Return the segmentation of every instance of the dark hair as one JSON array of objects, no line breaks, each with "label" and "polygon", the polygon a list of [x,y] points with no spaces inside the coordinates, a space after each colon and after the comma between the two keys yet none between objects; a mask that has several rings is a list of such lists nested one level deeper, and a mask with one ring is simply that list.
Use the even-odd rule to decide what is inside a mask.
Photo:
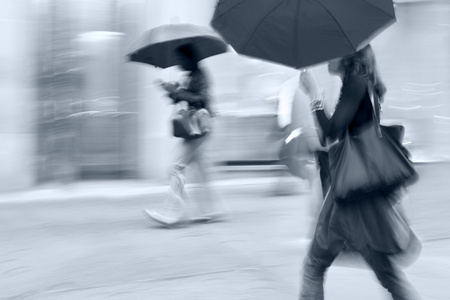
[{"label": "dark hair", "polygon": [[339,70],[343,73],[344,82],[350,76],[363,76],[374,88],[375,94],[376,92],[381,102],[383,99],[383,97],[386,92],[386,88],[383,82],[381,81],[376,63],[375,55],[371,46],[367,44],[367,46],[353,54],[345,57],[341,60]]},{"label": "dark hair", "polygon": [[182,55],[183,55],[192,61],[196,63],[198,63],[199,59],[198,52],[194,45],[191,43],[186,43],[188,44],[183,44],[177,47],[175,51]]}]

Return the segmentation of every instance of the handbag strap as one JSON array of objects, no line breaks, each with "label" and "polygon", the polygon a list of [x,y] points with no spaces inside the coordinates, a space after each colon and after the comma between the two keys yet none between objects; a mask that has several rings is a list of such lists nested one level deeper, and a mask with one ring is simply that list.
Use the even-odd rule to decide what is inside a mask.
[{"label": "handbag strap", "polygon": [[[382,137],[382,133],[380,125],[379,115],[380,109],[380,103],[378,99],[379,98],[375,96],[375,93],[373,87],[374,86],[369,83],[368,84],[368,92],[371,103],[373,120],[374,122],[375,131],[376,131],[378,137],[380,138]],[[345,134],[346,138],[350,136],[348,127],[345,132]]]},{"label": "handbag strap", "polygon": [[368,91],[371,103],[373,119],[374,121],[374,126],[376,130],[378,137],[381,138],[382,134],[380,124],[379,114],[380,110],[380,103],[378,97],[375,96],[375,94],[373,86],[369,83],[368,86]]}]

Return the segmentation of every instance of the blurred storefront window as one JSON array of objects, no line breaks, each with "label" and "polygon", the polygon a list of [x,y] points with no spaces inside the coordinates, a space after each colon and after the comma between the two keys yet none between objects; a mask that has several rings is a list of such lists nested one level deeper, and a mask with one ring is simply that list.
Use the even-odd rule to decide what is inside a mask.
[{"label": "blurred storefront window", "polygon": [[53,180],[69,181],[87,177],[108,177],[119,178],[125,176],[134,176],[135,168],[132,152],[124,143],[136,143],[128,137],[128,132],[136,131],[135,124],[128,119],[135,118],[136,112],[122,111],[120,92],[120,66],[123,62],[121,47],[122,34],[115,31],[119,24],[116,1],[96,1],[50,0],[36,2],[37,22],[39,28],[38,51],[37,55],[39,64],[37,75],[39,111],[38,124],[39,131],[38,156],[38,177],[40,181]]}]

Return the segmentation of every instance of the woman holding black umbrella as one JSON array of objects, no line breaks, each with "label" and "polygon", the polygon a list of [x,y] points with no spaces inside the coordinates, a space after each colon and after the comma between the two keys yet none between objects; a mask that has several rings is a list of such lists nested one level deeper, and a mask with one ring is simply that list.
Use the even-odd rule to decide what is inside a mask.
[{"label": "woman holding black umbrella", "polygon": [[[396,21],[393,0],[362,1],[223,0],[219,0],[211,24],[238,53],[278,63],[300,69],[329,61],[329,72],[341,77],[343,85],[339,102],[333,115],[330,119],[324,113],[322,100],[318,98],[320,94],[310,82],[309,93],[312,97],[311,107],[325,136],[329,139],[348,142],[344,135],[360,132],[372,126],[371,134],[379,133],[380,127],[374,120],[379,111],[375,115],[369,94],[372,89],[377,98],[382,99],[385,89],[376,71],[375,58],[371,48],[366,44]],[[356,182],[377,177],[387,182],[383,176],[399,175],[399,172],[361,172],[367,165],[364,160],[346,160],[350,165],[359,162],[364,167],[359,170],[341,164],[342,168],[337,168],[338,172],[350,170],[349,175],[336,178],[336,162],[333,149],[343,149],[335,147],[329,150],[331,190],[327,195],[319,217],[314,236],[305,264],[302,289],[300,299],[323,299],[323,282],[325,272],[343,248],[352,248],[362,254],[382,284],[392,295],[393,299],[414,299],[413,290],[398,267],[393,263],[391,255],[400,254],[409,248],[415,236],[407,224],[395,209],[392,202],[399,200],[394,190],[376,190],[380,185],[373,185],[376,189],[359,201],[351,202],[335,197],[344,185],[335,185],[337,178],[341,183],[351,178]],[[391,146],[385,148],[393,151],[390,162],[395,162],[404,175],[415,173],[400,144],[398,131]],[[307,86],[310,79],[306,71],[302,76]],[[379,165],[392,170],[382,158]],[[375,152],[368,150],[365,154],[372,157]],[[380,140],[372,139],[381,146]],[[377,170],[378,164],[371,164]],[[382,138],[383,142],[389,139]]]},{"label": "woman holding black umbrella", "polygon": [[[159,209],[150,210],[144,209],[143,212],[145,216],[158,223],[166,227],[172,227],[191,222],[208,222],[222,217],[222,206],[218,195],[211,186],[211,164],[205,155],[205,143],[209,135],[210,125],[210,117],[212,113],[210,107],[208,91],[208,82],[204,72],[199,68],[198,64],[199,58],[197,50],[193,44],[183,44],[175,49],[179,64],[182,69],[189,72],[186,84],[174,83],[161,83],[161,87],[166,90],[175,105],[182,104],[195,111],[203,133],[201,137],[183,139],[179,146],[179,155],[175,162],[171,168],[169,181],[170,185],[170,190],[169,197],[163,207]],[[190,209],[187,203],[187,195],[184,187],[185,183],[184,172],[187,166],[192,164],[196,164],[199,172],[199,182],[206,191],[206,196],[203,202],[198,199],[193,202],[195,209]]]},{"label": "woman holding black umbrella", "polygon": [[[144,215],[153,221],[169,228],[194,221],[210,221],[222,216],[221,206],[218,195],[214,191],[211,185],[210,164],[205,156],[205,143],[209,136],[211,111],[209,100],[208,82],[204,72],[199,67],[198,62],[212,56],[227,52],[228,45],[214,32],[209,28],[187,23],[185,24],[170,24],[158,26],[147,31],[132,45],[128,54],[129,60],[151,65],[162,68],[168,68],[176,65],[189,72],[185,83],[160,83],[161,87],[168,93],[179,112],[173,119],[174,136],[184,138],[176,149],[180,152],[170,171],[170,190],[169,197],[161,209],[143,210]],[[206,191],[207,196],[203,204],[198,198],[194,203],[196,208],[193,212],[188,210],[187,197],[184,187],[185,183],[184,174],[185,168],[192,163],[198,166],[200,183]]]},{"label": "woman holding black umbrella", "polygon": [[[323,289],[324,273],[344,247],[359,252],[375,273],[379,281],[391,294],[394,300],[416,299],[417,295],[391,257],[391,255],[404,251],[415,236],[407,224],[394,208],[396,193],[383,190],[376,191],[356,201],[351,202],[346,199],[336,199],[332,189],[328,195],[319,217],[313,240],[305,262],[303,281],[300,300],[324,299]],[[373,90],[375,98],[382,100],[386,90],[377,72],[374,53],[370,45],[355,53],[343,58],[330,61],[328,65],[329,74],[338,75],[342,80],[343,84],[339,101],[332,117],[328,118],[323,109],[323,103],[319,96],[318,92],[311,89],[309,93],[318,97],[312,97],[311,108],[317,119],[323,132],[328,138],[333,140],[346,138],[347,130],[352,135],[360,133],[373,124],[375,117],[380,111],[374,113],[369,92]],[[311,80],[306,72],[303,76],[304,85],[311,87],[307,82]]]}]

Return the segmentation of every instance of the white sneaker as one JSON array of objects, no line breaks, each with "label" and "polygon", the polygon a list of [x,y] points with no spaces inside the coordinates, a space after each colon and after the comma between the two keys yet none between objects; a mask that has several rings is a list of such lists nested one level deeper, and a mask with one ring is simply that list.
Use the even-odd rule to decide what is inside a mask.
[{"label": "white sneaker", "polygon": [[182,223],[177,219],[165,216],[164,216],[153,210],[151,210],[143,209],[142,212],[146,218],[147,217],[150,220],[155,222],[163,226],[168,228],[172,228],[178,226]]}]

